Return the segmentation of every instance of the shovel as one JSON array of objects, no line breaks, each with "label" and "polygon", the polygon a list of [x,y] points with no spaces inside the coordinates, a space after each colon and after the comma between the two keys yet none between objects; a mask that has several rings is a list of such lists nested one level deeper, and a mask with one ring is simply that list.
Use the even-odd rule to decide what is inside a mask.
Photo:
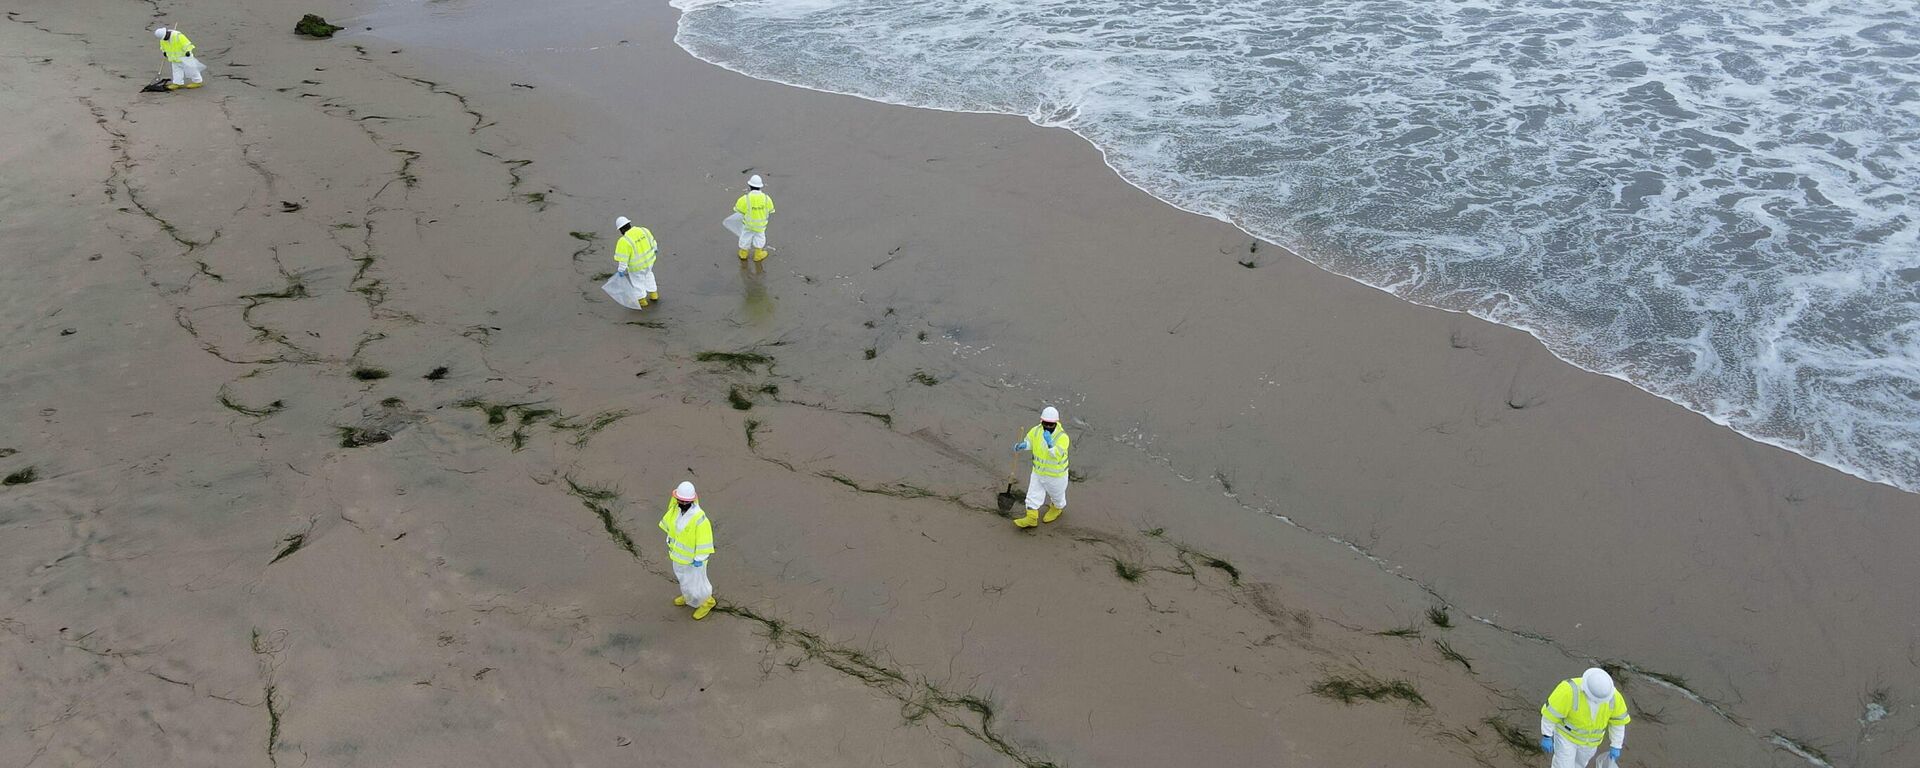
[{"label": "shovel", "polygon": [[996,495],[997,504],[1002,514],[1012,518],[1012,510],[1023,501],[1023,495],[1016,490],[1018,481],[1017,472],[1020,456],[1019,452],[1012,452],[1009,457],[1009,466],[1005,480],[1006,484],[1004,490]]}]

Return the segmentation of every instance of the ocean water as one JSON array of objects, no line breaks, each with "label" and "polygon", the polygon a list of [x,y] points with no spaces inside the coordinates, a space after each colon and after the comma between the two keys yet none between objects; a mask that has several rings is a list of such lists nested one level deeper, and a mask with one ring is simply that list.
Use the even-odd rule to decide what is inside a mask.
[{"label": "ocean water", "polygon": [[1920,491],[1920,4],[1909,0],[1290,0],[675,0],[682,13],[677,41],[695,56],[756,77],[894,103],[951,110],[1009,113],[1086,136],[1126,180],[1179,207],[1228,221],[1332,270],[1419,303],[1457,310],[1530,331],[1565,361],[1626,380],[1741,432],[1871,480]]}]

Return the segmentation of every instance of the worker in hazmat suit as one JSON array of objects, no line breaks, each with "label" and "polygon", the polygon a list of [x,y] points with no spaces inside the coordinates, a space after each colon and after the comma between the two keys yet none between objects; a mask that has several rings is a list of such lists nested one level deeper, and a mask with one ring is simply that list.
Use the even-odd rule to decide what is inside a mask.
[{"label": "worker in hazmat suit", "polygon": [[641,295],[637,297],[638,305],[643,308],[651,301],[659,301],[658,285],[653,270],[657,256],[657,242],[649,229],[633,225],[627,217],[616,217],[615,224],[620,236],[615,246],[616,276],[628,279]]},{"label": "worker in hazmat suit", "polygon": [[1615,768],[1620,757],[1624,741],[1625,727],[1631,720],[1624,695],[1616,690],[1613,679],[1602,669],[1590,668],[1579,678],[1564,680],[1553,690],[1541,711],[1542,749],[1551,754],[1551,768],[1587,768],[1601,748],[1603,736],[1609,743],[1604,759],[1597,762],[1598,768]]},{"label": "worker in hazmat suit", "polygon": [[742,218],[738,244],[738,257],[743,261],[748,258],[748,248],[752,246],[754,262],[762,261],[768,256],[766,232],[770,217],[775,211],[773,200],[763,191],[764,183],[762,177],[756,174],[750,177],[748,184],[749,192],[737,199],[734,209]]},{"label": "worker in hazmat suit", "polygon": [[704,619],[716,605],[706,563],[715,551],[711,522],[699,504],[695,486],[690,482],[681,482],[675,490],[659,525],[666,536],[666,544],[674,573],[682,593],[673,600],[675,606],[695,606],[694,620]]},{"label": "worker in hazmat suit", "polygon": [[182,32],[162,26],[153,31],[171,68],[171,79],[166,89],[198,88],[203,85],[205,67],[193,54],[195,46]]},{"label": "worker in hazmat suit", "polygon": [[[1066,490],[1068,485],[1070,438],[1059,423],[1059,412],[1049,405],[1041,413],[1041,422],[1029,430],[1023,440],[1014,446],[1014,451],[1032,451],[1033,462],[1025,504],[1026,510],[1025,516],[1014,521],[1019,528],[1033,528],[1043,522],[1051,523],[1062,514],[1066,505]],[[1043,501],[1048,504],[1045,516],[1041,516],[1039,509]]]}]

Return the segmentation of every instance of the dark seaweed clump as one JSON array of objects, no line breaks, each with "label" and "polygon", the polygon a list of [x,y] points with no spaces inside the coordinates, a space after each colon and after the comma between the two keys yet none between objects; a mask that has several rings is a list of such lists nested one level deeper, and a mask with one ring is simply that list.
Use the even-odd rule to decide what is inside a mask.
[{"label": "dark seaweed clump", "polygon": [[314,14],[305,14],[296,24],[294,30],[296,34],[318,38],[329,38],[336,32],[345,28],[328,23],[324,18]]},{"label": "dark seaweed clump", "polygon": [[1379,701],[1397,699],[1413,705],[1427,706],[1426,700],[1409,682],[1402,680],[1383,681],[1364,675],[1358,676],[1333,676],[1316,683],[1309,690],[1313,694],[1351,704],[1361,701]]}]

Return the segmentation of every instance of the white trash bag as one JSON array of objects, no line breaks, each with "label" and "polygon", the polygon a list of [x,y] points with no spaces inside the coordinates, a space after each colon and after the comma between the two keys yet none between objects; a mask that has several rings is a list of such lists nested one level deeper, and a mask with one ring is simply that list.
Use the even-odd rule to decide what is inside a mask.
[{"label": "white trash bag", "polygon": [[711,566],[710,559],[707,565],[697,567],[690,565],[672,564],[672,569],[680,586],[682,596],[686,598],[690,607],[698,607],[713,595],[714,590],[708,576],[708,570]]},{"label": "white trash bag", "polygon": [[640,300],[646,296],[646,292],[633,283],[629,276],[616,273],[603,284],[602,289],[617,303],[629,309],[641,309]]},{"label": "white trash bag", "polygon": [[741,237],[744,229],[744,218],[743,214],[736,212],[728,217],[722,222],[723,226],[737,238]]}]

